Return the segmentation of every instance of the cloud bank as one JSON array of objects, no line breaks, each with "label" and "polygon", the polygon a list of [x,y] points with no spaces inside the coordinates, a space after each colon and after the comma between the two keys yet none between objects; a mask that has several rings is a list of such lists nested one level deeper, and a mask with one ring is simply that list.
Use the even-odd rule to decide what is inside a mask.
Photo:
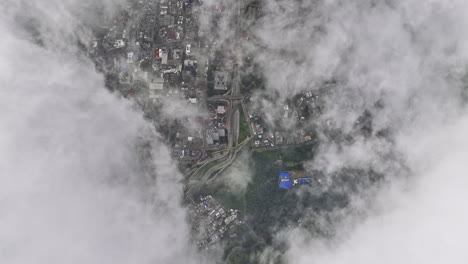
[{"label": "cloud bank", "polygon": [[[320,127],[330,121],[344,134],[353,134],[356,120],[366,110],[372,114],[373,133],[367,137],[358,135],[346,144],[329,139],[323,134],[316,166],[330,174],[350,166],[375,170],[386,175],[387,183],[368,203],[356,197],[349,211],[335,213],[342,219],[331,226],[322,220],[326,216],[309,214],[336,234],[330,239],[323,239],[300,227],[282,231],[276,240],[289,246],[281,258],[288,263],[462,263],[468,258],[463,247],[468,213],[463,204],[468,181],[464,175],[466,168],[468,120],[465,107],[465,87],[468,4],[461,0],[357,1],[326,0],[312,1],[265,1],[263,17],[254,25],[255,45],[246,45],[266,80],[266,89],[257,96],[277,95],[274,103],[264,101],[264,113],[276,113],[289,95],[302,91],[317,91],[325,81],[337,81],[327,91],[323,116],[313,122]],[[7,0],[0,3],[2,40],[0,46],[0,260],[5,263],[206,263],[191,245],[184,209],[180,207],[181,176],[159,136],[130,102],[121,99],[105,90],[103,76],[95,72],[93,64],[79,53],[77,42],[85,42],[90,36],[89,25],[100,11],[108,15],[116,10],[113,1],[98,2],[98,9],[93,1],[42,1],[33,3]],[[223,20],[216,32],[219,43],[226,43],[233,34],[228,20]],[[267,263],[274,261],[268,253],[267,249],[262,260]],[[389,130],[390,137],[379,137],[377,131]],[[366,213],[356,220],[353,210]],[[228,10],[229,17],[236,11]]]},{"label": "cloud bank", "polygon": [[[251,47],[256,55],[254,59],[260,66],[266,81],[266,90],[258,92],[259,98],[277,94],[274,105],[267,99],[263,105],[264,112],[276,114],[291,94],[307,91],[321,91],[325,105],[321,116],[312,121],[322,132],[320,150],[311,165],[331,175],[347,168],[369,169],[385,176],[385,184],[379,187],[378,192],[362,190],[352,197],[350,207],[336,214],[343,218],[323,228],[335,229],[332,239],[324,239],[299,228],[278,234],[278,241],[287,241],[288,249],[282,259],[289,263],[438,263],[442,262],[461,263],[467,258],[463,246],[463,238],[467,233],[464,223],[468,212],[461,203],[466,197],[462,191],[468,183],[464,174],[467,168],[463,161],[468,149],[463,135],[467,133],[465,86],[467,54],[467,21],[468,5],[463,1],[339,1],[264,1],[263,14],[254,28],[257,45]],[[367,111],[371,117],[372,130],[368,136],[356,132],[356,121]],[[342,140],[331,139],[326,132],[331,123],[343,136]],[[264,262],[272,263],[271,255],[266,252]],[[328,216],[314,214],[320,219]],[[334,85],[324,86],[329,81]],[[387,136],[380,136],[383,130]]]},{"label": "cloud bank", "polygon": [[80,55],[77,43],[86,40],[90,33],[88,25],[96,13],[110,15],[115,9],[116,3],[111,1],[34,1],[6,1],[0,3],[0,31],[2,35],[0,48],[0,263],[206,263],[191,245],[185,210],[180,206],[182,191],[181,176],[170,156],[170,152],[152,126],[143,119],[143,115],[133,104],[110,93],[104,87],[104,77],[96,72],[92,62]]},{"label": "cloud bank", "polygon": [[304,230],[299,229],[281,234],[281,238],[289,242],[290,247],[284,258],[289,263],[438,263],[446,262],[455,263],[464,263],[467,257],[463,242],[468,230],[465,224],[468,219],[468,212],[463,204],[466,199],[466,189],[468,181],[465,175],[467,168],[465,161],[468,149],[467,141],[465,135],[468,128],[468,119],[464,117],[453,124],[439,130],[421,140],[410,139],[413,150],[411,167],[415,169],[414,174],[415,178],[408,184],[381,192],[376,202],[378,208],[371,212],[367,219],[353,228],[345,221],[337,230],[338,236],[332,240],[317,239],[304,234]]}]

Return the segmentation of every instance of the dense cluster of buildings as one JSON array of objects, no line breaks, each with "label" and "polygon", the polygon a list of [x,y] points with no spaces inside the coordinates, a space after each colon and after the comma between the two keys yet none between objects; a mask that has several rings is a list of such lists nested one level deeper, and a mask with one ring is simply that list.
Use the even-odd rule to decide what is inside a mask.
[{"label": "dense cluster of buildings", "polygon": [[[208,158],[207,151],[224,150],[230,151],[228,136],[232,136],[230,115],[234,113],[233,100],[244,100],[239,91],[233,93],[233,82],[239,75],[234,74],[239,59],[229,51],[210,50],[209,44],[205,43],[196,21],[196,14],[200,1],[190,0],[135,0],[129,2],[117,16],[106,20],[96,33],[95,39],[89,45],[88,52],[95,62],[98,69],[107,73],[106,84],[109,89],[119,91],[124,97],[131,98],[139,104],[149,118],[162,123],[159,115],[161,108],[174,102],[187,104],[173,111],[193,111],[207,112],[207,115],[193,120],[178,118],[167,127],[167,135],[172,146],[172,156],[182,165],[194,168]],[[221,239],[237,237],[237,227],[242,224],[238,210],[226,209],[212,196],[200,196],[199,200],[189,206],[189,213],[194,229],[198,235],[198,244],[200,249],[214,248]],[[271,129],[264,120],[263,115],[255,112],[257,101],[251,100],[246,106],[245,111],[248,129],[253,140],[251,146],[255,149],[267,148],[272,149],[279,147],[306,144],[312,141],[311,135],[299,126],[289,129]],[[280,118],[298,123],[305,122],[313,115],[320,113],[321,109],[319,97],[309,92],[294,97],[284,106]],[[309,182],[308,178],[295,176],[292,172],[280,173],[279,184],[280,188],[288,189],[295,185]],[[246,14],[251,15],[258,11],[258,7],[249,7]],[[222,15],[224,8],[217,5],[212,11]]]},{"label": "dense cluster of buildings", "polygon": [[209,111],[208,116],[204,123],[205,141],[207,149],[213,149],[220,150],[226,148],[227,138],[226,122],[227,120],[227,111],[229,102],[225,101],[217,101],[214,103],[209,103],[208,106]]},{"label": "dense cluster of buildings", "polygon": [[[199,7],[198,1],[188,0],[135,0],[128,3],[116,17],[104,21],[100,29],[95,33],[96,37],[89,46],[88,52],[95,61],[98,69],[107,72],[107,85],[110,89],[119,91],[123,96],[134,99],[143,109],[149,117],[158,118],[158,112],[163,102],[170,105],[171,100],[178,103],[183,102],[193,109],[206,107],[207,67],[205,58],[200,55],[201,43],[198,36],[198,27],[195,13]],[[173,156],[183,164],[194,164],[203,158],[203,149],[206,138],[201,130],[197,131],[184,129],[195,120],[178,120],[179,124],[172,126],[169,136],[172,140],[173,148]],[[219,130],[218,136],[223,138],[223,132]],[[212,133],[215,138],[217,133]],[[187,109],[176,109],[182,111]]]},{"label": "dense cluster of buildings", "polygon": [[215,199],[211,196],[204,197],[200,195],[198,203],[193,203],[189,208],[189,217],[191,218],[192,226],[198,237],[198,245],[200,249],[206,249],[216,247],[219,241],[226,237],[231,238],[237,237],[237,227],[243,223],[238,217],[239,213],[238,210],[232,209],[226,209]]},{"label": "dense cluster of buildings", "polygon": [[[200,31],[196,18],[202,12],[212,12],[217,16],[222,16],[224,11],[222,7],[206,10],[200,7],[200,1],[190,0],[135,0],[128,3],[116,17],[106,19],[96,33],[96,37],[89,46],[88,52],[95,61],[98,68],[107,73],[106,85],[111,89],[119,91],[123,96],[134,99],[143,109],[148,118],[160,120],[158,112],[172,102],[185,102],[187,107],[179,107],[176,111],[195,111],[204,112],[208,108],[208,116],[199,120],[177,120],[177,124],[172,124],[167,136],[171,139],[173,150],[173,157],[179,160],[180,164],[194,165],[206,157],[206,150],[225,150],[228,137],[227,121],[229,113],[229,102],[225,100],[211,100],[208,105],[208,96],[228,94],[232,84],[232,73],[235,61],[232,54],[218,50],[211,50],[211,45],[204,40],[204,32]],[[189,126],[200,129],[185,129]]]},{"label": "dense cluster of buildings", "polygon": [[318,96],[313,94],[310,92],[300,94],[291,99],[289,104],[285,104],[282,108],[282,112],[280,116],[278,116],[278,121],[291,124],[288,128],[279,128],[282,126],[275,126],[275,129],[271,129],[269,125],[265,122],[263,113],[255,111],[257,102],[255,98],[252,97],[248,105],[248,112],[250,123],[250,130],[253,137],[253,148],[273,148],[285,146],[291,146],[303,144],[307,144],[312,142],[312,135],[302,127],[301,129],[301,125],[309,120],[311,116],[318,115],[321,110],[321,103]]},{"label": "dense cluster of buildings", "polygon": [[[197,63],[196,59],[192,54],[192,49],[196,44],[197,28],[192,15],[193,1],[171,0],[146,0],[132,2],[113,20],[102,26],[104,32],[98,32],[89,52],[108,73],[115,74],[117,82],[112,85],[131,97],[133,93],[125,93],[139,84],[145,88],[140,91],[146,95],[146,104],[165,96],[177,96],[188,97],[198,94],[193,91],[196,87],[195,82]],[[182,82],[182,78],[188,82]]]}]

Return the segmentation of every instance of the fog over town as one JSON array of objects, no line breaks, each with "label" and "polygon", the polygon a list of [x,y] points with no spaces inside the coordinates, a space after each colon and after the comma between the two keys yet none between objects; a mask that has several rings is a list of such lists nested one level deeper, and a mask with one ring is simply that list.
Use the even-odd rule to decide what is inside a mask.
[{"label": "fog over town", "polygon": [[322,263],[465,263],[468,255],[463,242],[468,233],[467,178],[468,137],[467,87],[468,43],[468,2],[460,0],[309,0],[203,0],[42,0],[38,1],[6,0],[0,2],[0,233],[0,263]]}]

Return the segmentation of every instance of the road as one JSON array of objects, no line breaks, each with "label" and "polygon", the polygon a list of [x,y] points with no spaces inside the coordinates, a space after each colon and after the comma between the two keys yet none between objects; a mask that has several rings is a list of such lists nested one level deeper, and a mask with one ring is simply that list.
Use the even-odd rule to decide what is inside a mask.
[{"label": "road", "polygon": [[[239,71],[239,65],[235,64],[234,69],[230,95],[216,96],[208,98],[208,101],[219,100],[229,100],[228,114],[226,122],[228,133],[228,142],[226,150],[223,154],[205,161],[203,165],[194,171],[188,179],[188,188],[186,191],[186,198],[189,199],[207,183],[212,181],[223,171],[230,166],[237,156],[237,153],[246,146],[248,145],[250,138],[238,145],[239,133],[239,120],[240,118],[239,107],[242,107],[242,101],[244,98],[240,91],[241,83],[241,79]],[[241,14],[241,10],[243,5],[242,0],[237,0],[236,30],[236,34],[235,41],[240,41]],[[240,47],[240,45],[235,45],[236,47]],[[202,172],[207,169],[204,173]]]},{"label": "road", "polygon": [[186,191],[186,199],[190,199],[193,195],[200,191],[203,186],[213,181],[226,169],[232,164],[237,156],[238,152],[240,152],[246,145],[247,147],[251,138],[249,138],[236,148],[231,151],[228,155],[224,156],[221,160],[213,161],[217,163],[213,167],[209,168],[201,177],[200,179],[190,178],[188,183],[190,187]]},{"label": "road", "polygon": [[210,101],[227,100],[240,100],[244,99],[244,96],[240,95],[233,95],[229,96],[213,96],[208,98],[207,100]]}]

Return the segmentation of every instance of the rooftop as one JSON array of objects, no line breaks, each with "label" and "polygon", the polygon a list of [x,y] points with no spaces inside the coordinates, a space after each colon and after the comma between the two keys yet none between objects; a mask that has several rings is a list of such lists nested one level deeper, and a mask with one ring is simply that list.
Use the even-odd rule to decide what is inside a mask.
[{"label": "rooftop", "polygon": [[287,172],[280,172],[279,175],[279,188],[284,189],[290,189],[292,186],[291,178],[289,173]]}]

